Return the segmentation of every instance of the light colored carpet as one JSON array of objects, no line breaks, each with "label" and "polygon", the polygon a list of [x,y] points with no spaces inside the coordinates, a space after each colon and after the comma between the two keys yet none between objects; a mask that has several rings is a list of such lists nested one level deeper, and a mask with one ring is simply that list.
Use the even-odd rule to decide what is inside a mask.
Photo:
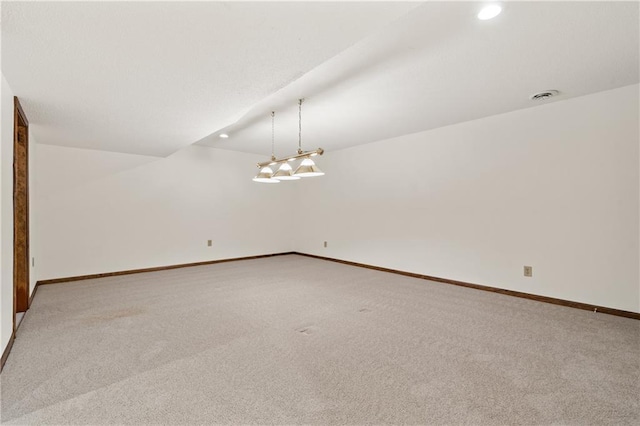
[{"label": "light colored carpet", "polygon": [[640,321],[583,311],[293,255],[45,286],[40,287],[32,309],[27,313],[1,378],[2,423],[13,424],[208,424],[216,423],[315,424],[640,424]]}]

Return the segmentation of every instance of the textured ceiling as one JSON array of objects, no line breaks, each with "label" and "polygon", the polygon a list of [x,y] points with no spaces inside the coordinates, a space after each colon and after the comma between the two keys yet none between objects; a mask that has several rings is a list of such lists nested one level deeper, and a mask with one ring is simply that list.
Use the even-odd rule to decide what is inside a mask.
[{"label": "textured ceiling", "polygon": [[[321,147],[331,151],[378,140],[425,130],[637,83],[639,79],[639,11],[637,2],[505,2],[502,14],[493,20],[481,21],[475,17],[483,3],[463,2],[428,2],[317,67],[290,85],[266,98],[238,122],[221,130],[230,134],[230,139],[220,140],[215,133],[198,144],[268,155],[270,150],[270,110],[276,110],[276,155],[290,155],[297,146],[297,98],[303,96],[303,149]],[[561,95],[546,101],[530,101],[529,95],[548,89],[558,89]]]},{"label": "textured ceiling", "polygon": [[237,120],[255,104],[356,42],[367,34],[404,14],[417,4],[392,2],[381,3],[209,2],[2,2],[2,71],[15,94],[19,96],[29,118],[34,139],[41,143],[145,155],[165,156]]},{"label": "textured ceiling", "polygon": [[[270,110],[276,110],[276,155],[290,154],[297,146],[297,98],[306,97],[303,112],[303,147],[334,150],[632,84],[639,81],[639,6],[638,2],[505,2],[503,13],[493,20],[480,21],[476,18],[481,2],[378,3],[204,2],[36,2],[2,2],[2,71],[16,94],[23,100],[36,141],[42,143],[162,157],[191,143],[268,155],[270,148]],[[529,100],[529,94],[548,89],[560,90],[561,96],[537,103]],[[225,141],[217,137],[223,130],[232,136]]]}]

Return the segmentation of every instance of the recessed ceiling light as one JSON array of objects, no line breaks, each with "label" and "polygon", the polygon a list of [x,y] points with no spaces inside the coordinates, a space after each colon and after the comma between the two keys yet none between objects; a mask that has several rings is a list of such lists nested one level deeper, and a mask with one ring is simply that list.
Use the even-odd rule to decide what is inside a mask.
[{"label": "recessed ceiling light", "polygon": [[229,135],[224,133],[223,133],[219,135],[219,137],[225,139],[229,137]]},{"label": "recessed ceiling light", "polygon": [[502,10],[502,8],[498,5],[492,4],[494,5],[489,5],[484,7],[477,15],[478,19],[483,20],[488,20],[493,18],[500,14]]}]

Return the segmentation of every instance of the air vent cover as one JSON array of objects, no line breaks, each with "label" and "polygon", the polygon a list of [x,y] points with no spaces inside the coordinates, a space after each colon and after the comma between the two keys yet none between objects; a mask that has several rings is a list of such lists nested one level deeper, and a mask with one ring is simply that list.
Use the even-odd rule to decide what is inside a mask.
[{"label": "air vent cover", "polygon": [[532,100],[545,100],[550,98],[559,94],[559,91],[555,90],[548,90],[541,92],[531,95],[530,98]]}]

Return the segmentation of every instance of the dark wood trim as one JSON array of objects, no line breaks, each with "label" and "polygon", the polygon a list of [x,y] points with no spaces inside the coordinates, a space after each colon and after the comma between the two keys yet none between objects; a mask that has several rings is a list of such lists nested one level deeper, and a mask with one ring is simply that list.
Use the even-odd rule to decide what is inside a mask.
[{"label": "dark wood trim", "polygon": [[15,338],[15,331],[12,331],[12,333],[8,343],[6,347],[3,352],[2,356],[0,360],[0,372],[3,370],[4,366],[12,348]]},{"label": "dark wood trim", "polygon": [[14,132],[13,151],[13,275],[13,325],[14,331],[16,326],[16,312],[27,312],[29,305],[30,268],[29,225],[29,123],[18,98],[14,95],[14,123],[13,128]]},{"label": "dark wood trim", "polygon": [[569,307],[624,317],[640,320],[640,313],[599,306],[550,297],[537,295],[511,290],[448,279],[386,268],[354,262],[309,254],[296,252],[295,254],[318,259],[329,261],[386,272],[417,278],[486,291],[548,303]]},{"label": "dark wood trim", "polygon": [[68,277],[43,280],[37,282],[37,286],[91,279],[133,274],[149,272],[153,272],[173,269],[222,263],[236,261],[257,259],[284,255],[297,254],[293,252],[284,252],[282,253],[268,254],[244,257],[223,259],[191,263],[164,266],[140,269],[112,272]]},{"label": "dark wood trim", "polygon": [[44,285],[99,278],[140,273],[158,271],[236,261],[247,260],[294,254],[354,266],[411,277],[486,291],[548,303],[585,310],[640,320],[640,313],[577,302],[545,296],[536,295],[522,292],[449,279],[403,271],[344,260],[297,252],[285,252],[280,253],[225,259],[165,266],[132,270],[79,276],[42,280],[37,282],[32,298],[39,285]]},{"label": "dark wood trim", "polygon": [[24,123],[25,127],[29,125],[29,122],[17,96],[14,96],[14,108],[20,115],[20,117]]},{"label": "dark wood trim", "polygon": [[[25,145],[26,151],[26,174],[27,178],[26,187],[26,207],[27,211],[26,220],[27,227],[25,235],[18,236],[26,239],[27,263],[27,276],[26,280],[27,288],[27,292],[26,310],[29,307],[37,289],[37,284],[29,298],[28,292],[30,281],[29,276],[30,272],[29,237],[29,214],[29,194],[28,169],[29,165],[28,144],[28,131],[29,121],[20,103],[18,97],[14,96],[14,121],[13,125],[14,135],[14,160],[13,188],[14,214],[15,216],[16,183],[15,178],[16,174],[15,170],[16,164],[15,154],[17,141],[19,136],[18,132],[22,129],[26,135]],[[13,282],[13,314],[12,333],[8,343],[2,354],[0,361],[0,372],[3,369],[12,347],[15,340],[17,303],[15,282]],[[14,215],[14,267],[15,267],[16,240],[15,229],[16,220]],[[14,268],[14,280],[16,272]]]}]

